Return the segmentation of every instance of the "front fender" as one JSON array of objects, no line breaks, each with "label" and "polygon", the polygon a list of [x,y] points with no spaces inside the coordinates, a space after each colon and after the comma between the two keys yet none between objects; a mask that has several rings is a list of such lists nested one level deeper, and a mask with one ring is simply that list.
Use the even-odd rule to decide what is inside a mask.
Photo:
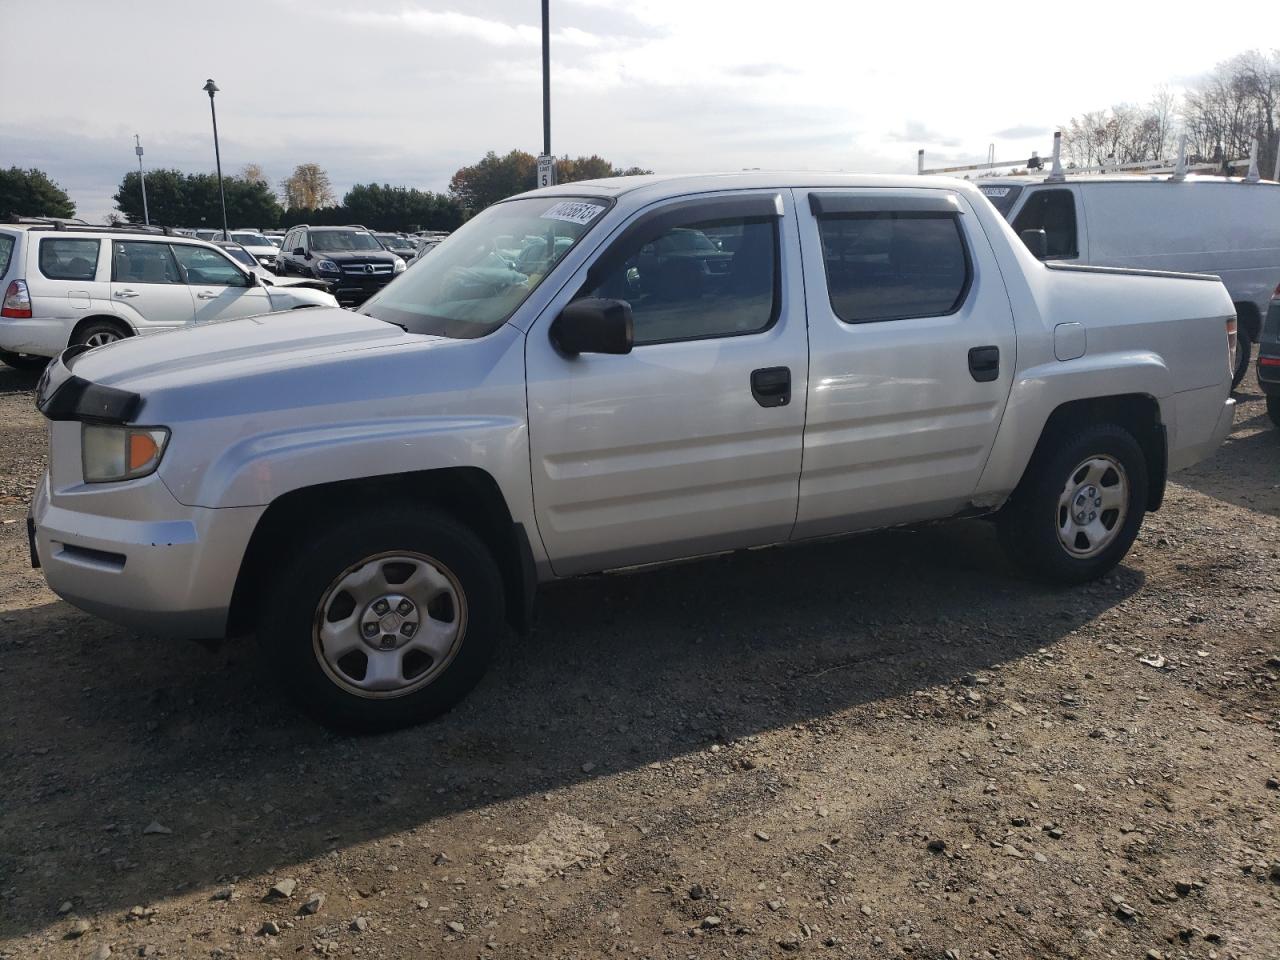
[{"label": "front fender", "polygon": [[1145,351],[1125,351],[1089,355],[1066,362],[1052,361],[1022,370],[1012,386],[1008,403],[996,440],[976,492],[976,500],[997,502],[1014,490],[1029,462],[1049,418],[1058,407],[1073,401],[1124,395],[1144,395],[1160,401],[1162,421],[1170,412],[1167,400],[1174,392],[1172,373],[1159,354]]}]

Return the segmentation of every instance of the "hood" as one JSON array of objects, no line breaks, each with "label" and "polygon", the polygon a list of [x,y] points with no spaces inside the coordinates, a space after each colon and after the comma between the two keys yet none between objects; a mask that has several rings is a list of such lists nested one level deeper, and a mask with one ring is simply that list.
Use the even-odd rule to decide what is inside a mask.
[{"label": "hood", "polygon": [[71,362],[74,374],[91,382],[135,391],[145,396],[154,391],[254,376],[265,372],[329,362],[354,352],[378,348],[394,348],[426,339],[407,334],[399,327],[342,309],[318,307],[232,320],[198,323],[177,330],[123,340],[74,357]]},{"label": "hood", "polygon": [[336,251],[332,252],[317,250],[311,250],[314,259],[328,259],[340,264],[345,263],[392,263],[398,255],[386,250]]}]

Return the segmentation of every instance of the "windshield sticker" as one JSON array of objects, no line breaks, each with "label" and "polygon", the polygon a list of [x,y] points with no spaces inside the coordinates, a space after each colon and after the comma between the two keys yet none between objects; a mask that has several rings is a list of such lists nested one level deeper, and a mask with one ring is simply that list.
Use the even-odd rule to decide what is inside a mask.
[{"label": "windshield sticker", "polygon": [[605,207],[596,204],[574,201],[564,201],[554,205],[541,215],[542,219],[565,221],[583,225],[590,223]]},{"label": "windshield sticker", "polygon": [[980,191],[987,197],[1003,198],[1009,194],[1010,188],[1006,186],[980,186]]}]

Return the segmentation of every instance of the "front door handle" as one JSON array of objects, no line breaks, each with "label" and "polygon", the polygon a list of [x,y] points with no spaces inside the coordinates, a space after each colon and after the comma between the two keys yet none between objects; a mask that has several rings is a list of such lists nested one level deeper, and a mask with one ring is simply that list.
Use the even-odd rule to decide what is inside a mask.
[{"label": "front door handle", "polygon": [[136,291],[129,289],[115,291],[115,296],[119,298],[133,298],[139,295]]},{"label": "front door handle", "polygon": [[217,299],[218,294],[210,291],[201,291],[196,294],[196,298],[203,300]]},{"label": "front door handle", "polygon": [[763,407],[776,407],[788,404],[791,396],[791,373],[788,367],[772,367],[753,370],[750,379],[752,394],[758,404]]},{"label": "front door handle", "polygon": [[1000,359],[999,346],[987,346],[973,347],[968,352],[968,364],[973,379],[978,382],[991,382],[997,380],[1000,374]]}]

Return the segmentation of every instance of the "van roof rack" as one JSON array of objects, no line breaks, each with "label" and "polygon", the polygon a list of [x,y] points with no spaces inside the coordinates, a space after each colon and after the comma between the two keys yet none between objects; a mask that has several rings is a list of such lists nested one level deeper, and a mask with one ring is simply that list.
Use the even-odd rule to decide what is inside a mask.
[{"label": "van roof rack", "polygon": [[[1186,154],[1187,138],[1184,133],[1180,138],[1177,158],[1064,168],[1061,161],[1062,132],[1056,130],[1050,160],[1051,166],[1045,182],[1064,182],[1068,174],[1125,173],[1170,174],[1170,180],[1182,181],[1188,172],[1205,171],[1220,171],[1225,173],[1230,167],[1248,164],[1248,174],[1243,178],[1245,182],[1256,183],[1260,181],[1257,159],[1258,139],[1254,139],[1249,157],[1223,161],[1188,164]],[[926,169],[923,148],[917,151],[917,172],[921,175],[943,175],[978,171],[983,176],[997,176],[993,171],[1024,167],[1029,171],[1043,170],[1046,160],[1033,150],[1030,158],[1009,162],[996,161],[992,144],[988,162]],[[1280,180],[1280,157],[1276,177]]]}]

